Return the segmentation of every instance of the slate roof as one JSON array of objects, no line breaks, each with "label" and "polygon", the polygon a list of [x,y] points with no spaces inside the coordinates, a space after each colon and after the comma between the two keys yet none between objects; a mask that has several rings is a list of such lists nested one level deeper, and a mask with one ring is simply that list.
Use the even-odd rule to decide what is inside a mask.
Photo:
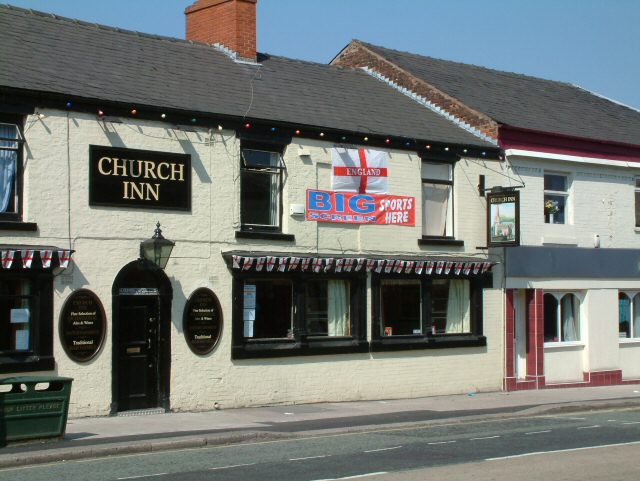
[{"label": "slate roof", "polygon": [[411,74],[461,101],[468,106],[487,115],[496,121],[510,126],[586,138],[640,145],[640,112],[594,94],[575,85],[450,61],[394,50],[360,42],[365,46]]},{"label": "slate roof", "polygon": [[261,56],[260,67],[236,62],[213,46],[112,28],[0,4],[0,86],[46,93],[63,94],[135,105],[139,108],[146,106],[275,121],[355,132],[485,147],[491,145],[425,108],[362,71],[265,55]]}]

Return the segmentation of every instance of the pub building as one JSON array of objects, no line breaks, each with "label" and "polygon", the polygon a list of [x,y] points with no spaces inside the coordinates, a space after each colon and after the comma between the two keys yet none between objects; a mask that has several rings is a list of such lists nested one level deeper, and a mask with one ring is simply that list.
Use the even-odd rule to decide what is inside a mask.
[{"label": "pub building", "polygon": [[500,186],[487,193],[487,243],[490,257],[502,261],[494,273],[494,285],[504,286],[504,390],[599,386],[640,383],[640,152],[640,111],[572,84],[442,60],[390,49],[354,40],[337,55],[332,65],[364,68],[369,74],[422,102],[429,102],[448,115],[465,117],[472,126],[484,129],[501,147],[506,162],[493,164],[485,179],[485,186]]},{"label": "pub building", "polygon": [[[70,416],[104,415],[137,410],[192,410],[273,404],[412,397],[502,388],[503,343],[502,290],[493,286],[493,270],[500,260],[486,255],[486,201],[475,182],[502,161],[496,143],[481,131],[433,111],[360,69],[315,64],[255,52],[255,27],[238,19],[255,16],[256,0],[200,0],[186,9],[187,41],[137,33],[0,5],[0,62],[11,67],[0,71],[0,167],[2,184],[0,298],[0,369],[2,375],[49,374],[74,377]],[[234,38],[226,38],[213,27],[223,17]],[[230,8],[238,17],[222,15]]]}]

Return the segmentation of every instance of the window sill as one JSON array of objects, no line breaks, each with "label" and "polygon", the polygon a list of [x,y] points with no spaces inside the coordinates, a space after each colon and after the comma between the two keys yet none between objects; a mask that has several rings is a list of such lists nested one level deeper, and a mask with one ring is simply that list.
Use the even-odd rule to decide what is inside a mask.
[{"label": "window sill", "polygon": [[544,348],[554,349],[571,348],[585,348],[585,343],[581,341],[568,341],[566,342],[544,342]]},{"label": "window sill", "polygon": [[0,220],[0,230],[28,231],[37,231],[38,229],[37,223],[32,222],[10,221],[6,221]]},{"label": "window sill", "polygon": [[487,345],[487,341],[485,336],[481,336],[469,334],[463,335],[420,336],[395,336],[375,339],[371,341],[371,350],[375,352],[386,351],[413,350],[474,347],[483,347]]},{"label": "window sill", "polygon": [[458,240],[452,237],[423,236],[418,241],[418,245],[421,246],[437,245],[460,246],[464,246],[464,240]]},{"label": "window sill", "polygon": [[256,239],[273,240],[288,241],[290,242],[295,241],[295,236],[292,234],[284,234],[279,232],[259,231],[235,231],[235,239]]},{"label": "window sill", "polygon": [[619,338],[619,343],[622,344],[640,344],[640,338]]},{"label": "window sill", "polygon": [[22,356],[16,355],[14,356],[0,356],[0,373],[11,373],[24,372],[47,371],[55,369],[55,361],[53,356],[40,356],[28,355]]},{"label": "window sill", "polygon": [[232,359],[244,359],[305,356],[327,355],[338,354],[361,353],[368,352],[369,348],[367,341],[361,341],[349,338],[333,339],[314,339],[307,342],[268,341],[260,342],[250,342],[232,347]]}]

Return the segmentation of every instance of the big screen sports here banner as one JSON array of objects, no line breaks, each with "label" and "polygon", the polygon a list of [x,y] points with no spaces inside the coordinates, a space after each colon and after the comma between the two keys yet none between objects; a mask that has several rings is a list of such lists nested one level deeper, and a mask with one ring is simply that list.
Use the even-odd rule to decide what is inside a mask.
[{"label": "big screen sports here banner", "polygon": [[306,221],[345,223],[388,225],[415,226],[415,197],[382,194],[363,194],[347,192],[339,192],[315,190],[307,190],[306,201]]}]

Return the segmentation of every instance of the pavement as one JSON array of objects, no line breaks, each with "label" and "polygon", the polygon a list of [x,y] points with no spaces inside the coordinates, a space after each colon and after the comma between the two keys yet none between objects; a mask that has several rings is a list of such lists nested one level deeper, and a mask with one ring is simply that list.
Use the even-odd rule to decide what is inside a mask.
[{"label": "pavement", "polygon": [[603,387],[555,389],[508,392],[475,393],[407,399],[288,405],[216,410],[203,412],[174,412],[140,411],[117,416],[74,418],[68,420],[65,437],[61,440],[12,445],[0,449],[0,468],[68,460],[201,447],[376,430],[446,424],[605,409],[640,408],[640,385],[619,385]]}]

